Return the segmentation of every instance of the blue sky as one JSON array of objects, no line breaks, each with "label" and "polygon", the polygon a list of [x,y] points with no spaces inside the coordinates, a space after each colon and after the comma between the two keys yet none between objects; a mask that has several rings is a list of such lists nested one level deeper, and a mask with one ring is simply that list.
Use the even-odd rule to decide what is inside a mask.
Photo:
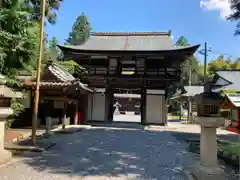
[{"label": "blue sky", "polygon": [[[156,31],[167,31],[171,29],[175,41],[182,35],[186,37],[191,44],[204,44],[206,41],[212,49],[213,52],[209,54],[209,59],[216,57],[221,53],[226,53],[230,54],[234,57],[240,56],[239,46],[240,38],[233,35],[236,23],[226,21],[223,17],[229,14],[229,6],[227,0],[147,0],[98,0],[64,0],[59,10],[56,24],[52,26],[48,24],[45,29],[49,37],[56,36],[60,44],[63,43],[68,36],[69,31],[71,31],[72,26],[78,16],[83,12],[87,15],[91,24],[93,31],[98,32],[110,32],[114,31],[121,32]],[[197,54],[198,58],[202,59],[201,55]]]}]

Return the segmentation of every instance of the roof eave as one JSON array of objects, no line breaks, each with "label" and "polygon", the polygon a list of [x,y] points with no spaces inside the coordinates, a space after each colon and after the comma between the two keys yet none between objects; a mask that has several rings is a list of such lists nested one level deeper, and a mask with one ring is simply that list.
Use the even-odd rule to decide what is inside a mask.
[{"label": "roof eave", "polygon": [[118,54],[126,53],[133,54],[144,54],[149,55],[154,54],[169,53],[173,53],[194,54],[196,51],[200,46],[199,44],[197,45],[196,45],[185,47],[177,47],[172,49],[154,50],[108,50],[90,49],[80,49],[73,46],[69,47],[62,45],[57,45],[63,52],[65,51],[69,51],[74,53],[85,54],[107,54],[111,53]]}]

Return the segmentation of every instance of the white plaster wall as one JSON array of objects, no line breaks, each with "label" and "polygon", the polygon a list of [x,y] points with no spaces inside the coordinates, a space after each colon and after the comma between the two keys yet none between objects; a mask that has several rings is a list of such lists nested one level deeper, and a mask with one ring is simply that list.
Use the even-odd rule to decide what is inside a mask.
[{"label": "white plaster wall", "polygon": [[97,121],[104,121],[105,119],[105,94],[103,93],[95,93],[91,95],[88,95],[88,120]]}]

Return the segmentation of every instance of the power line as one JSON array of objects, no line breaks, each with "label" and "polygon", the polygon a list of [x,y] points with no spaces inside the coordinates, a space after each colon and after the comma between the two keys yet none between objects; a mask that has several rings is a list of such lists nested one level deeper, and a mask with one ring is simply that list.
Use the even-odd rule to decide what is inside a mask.
[{"label": "power line", "polygon": [[228,55],[226,56],[232,57],[234,56],[229,53],[216,51],[211,51],[211,53],[216,54],[220,56],[222,55],[223,56]]}]

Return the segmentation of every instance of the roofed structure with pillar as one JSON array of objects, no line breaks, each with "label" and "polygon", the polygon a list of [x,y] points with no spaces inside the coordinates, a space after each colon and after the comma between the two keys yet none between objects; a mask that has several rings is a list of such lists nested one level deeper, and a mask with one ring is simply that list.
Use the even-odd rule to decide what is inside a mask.
[{"label": "roofed structure with pillar", "polygon": [[[105,94],[105,101],[101,104],[96,105],[93,109],[102,106],[106,107],[102,115],[94,116],[98,117],[98,120],[107,120],[112,119],[112,105],[113,93],[119,88],[139,89],[135,93],[141,93],[141,122],[144,124],[166,124],[166,107],[165,98],[167,95],[167,91],[168,86],[179,81],[180,77],[181,69],[180,65],[189,57],[193,55],[199,46],[197,45],[185,47],[175,46],[172,41],[172,37],[170,32],[99,32],[97,33],[92,33],[87,41],[81,45],[61,45],[57,46],[62,50],[64,56],[64,60],[73,60],[75,61],[86,69],[87,75],[82,81],[91,87],[102,88]],[[91,116],[95,113],[91,112]],[[92,117],[91,120],[96,119]]]}]

